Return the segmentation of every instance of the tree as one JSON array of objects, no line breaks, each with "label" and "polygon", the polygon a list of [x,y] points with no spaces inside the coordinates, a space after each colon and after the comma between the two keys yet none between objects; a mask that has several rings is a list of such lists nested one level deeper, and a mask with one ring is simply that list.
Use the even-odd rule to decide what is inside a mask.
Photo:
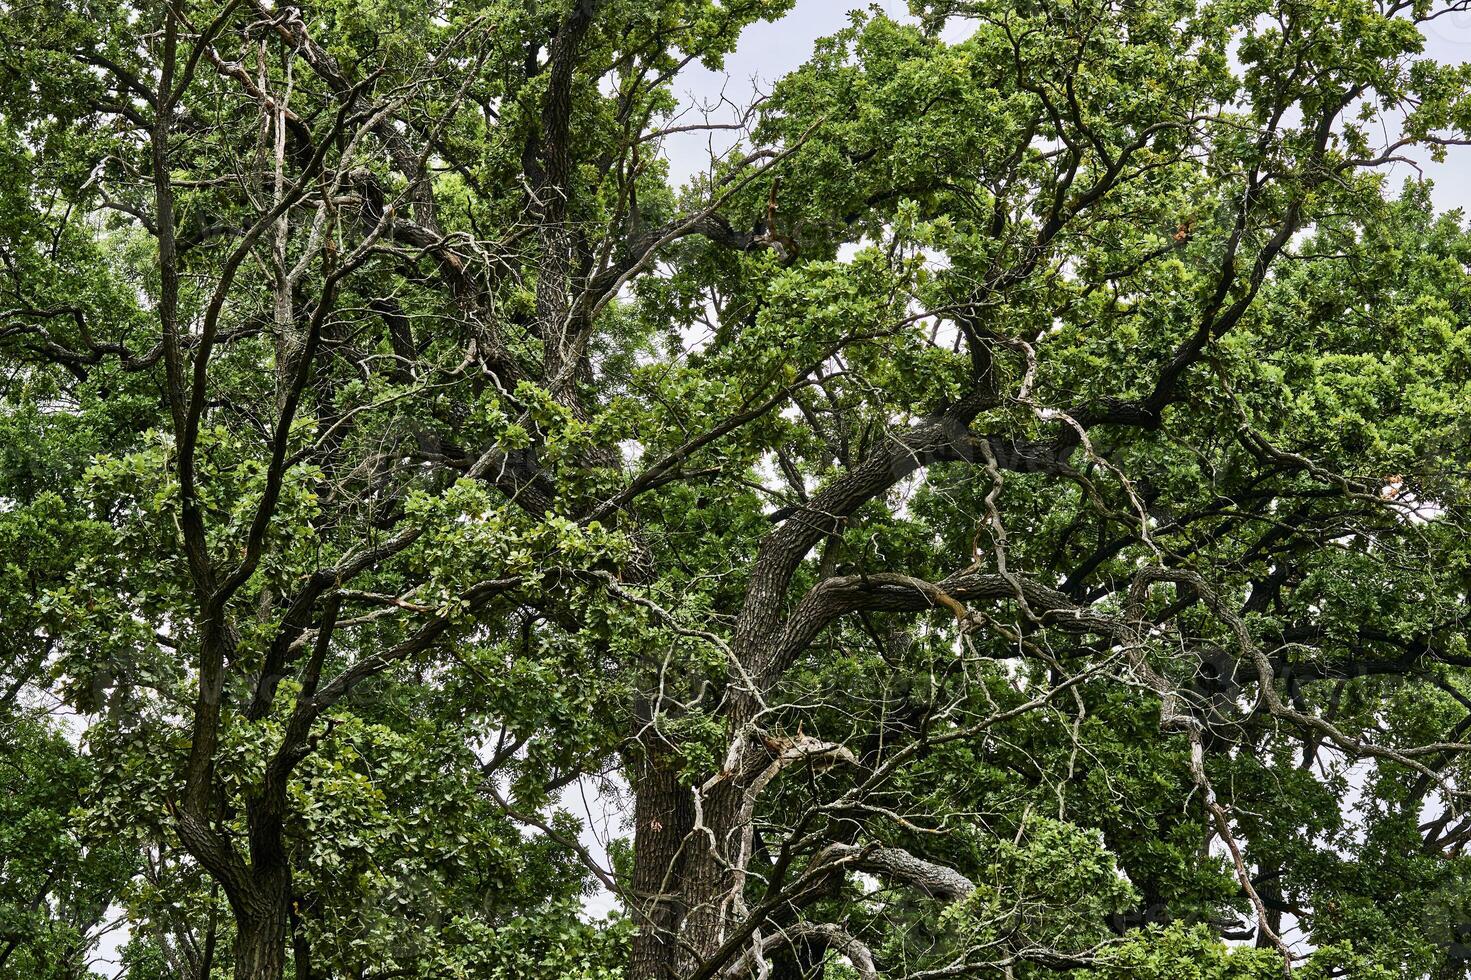
[{"label": "tree", "polygon": [[0,760],[0,844],[5,858],[0,863],[0,970],[20,980],[66,980],[88,976],[87,952],[108,925],[104,917],[120,883],[133,871],[133,853],[126,845],[95,838],[73,818],[80,798],[93,781],[87,762],[65,739],[26,713],[7,713],[0,721],[6,752]]},{"label": "tree", "polygon": [[[251,979],[410,976],[838,977],[1069,976],[1466,976],[1465,734],[1471,726],[1466,614],[1471,235],[1431,207],[1425,180],[1391,183],[1389,166],[1464,142],[1471,127],[1471,70],[1426,59],[1421,26],[1465,6],[1376,0],[916,3],[916,24],[856,13],[734,124],[678,115],[679,72],[696,61],[717,69],[746,25],[786,13],[787,0],[495,0],[407,3],[7,2],[0,96],[4,165],[0,518],[7,687],[50,691],[87,716],[87,825],[137,840],[128,971]],[[629,797],[630,839],[595,854],[557,794],[597,780]],[[661,146],[683,130],[738,128],[733,148],[677,190]],[[594,885],[620,897],[619,918],[580,922],[576,900]]]}]

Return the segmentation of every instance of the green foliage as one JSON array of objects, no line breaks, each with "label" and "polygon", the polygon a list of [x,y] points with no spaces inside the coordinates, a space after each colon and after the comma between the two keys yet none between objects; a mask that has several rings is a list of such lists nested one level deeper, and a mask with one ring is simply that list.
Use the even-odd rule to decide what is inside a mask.
[{"label": "green foliage", "polygon": [[65,980],[86,975],[90,949],[102,931],[109,908],[121,885],[137,866],[136,841],[90,834],[78,816],[97,779],[94,765],[45,720],[9,707],[0,719],[0,856],[0,968],[17,980]]},{"label": "green foliage", "polygon": [[[954,0],[913,3],[909,21],[854,11],[731,130],[733,147],[683,187],[673,186],[665,143],[698,123],[681,105],[687,65],[719,70],[746,26],[786,15],[793,0],[316,0],[303,4],[37,0],[0,9],[0,973],[28,979],[82,977],[105,918],[123,916],[125,977],[262,980],[865,976],[867,954],[881,975],[1255,980],[1283,973],[1275,932],[1296,946],[1299,978],[1464,978],[1471,835],[1465,816],[1471,566],[1471,235],[1461,214],[1436,214],[1426,180],[1389,181],[1387,164],[1464,144],[1471,125],[1471,68],[1428,58],[1423,30],[1449,7],[1350,0]],[[599,830],[571,801],[590,792],[623,819]],[[581,903],[611,882],[618,910],[589,921]]]}]

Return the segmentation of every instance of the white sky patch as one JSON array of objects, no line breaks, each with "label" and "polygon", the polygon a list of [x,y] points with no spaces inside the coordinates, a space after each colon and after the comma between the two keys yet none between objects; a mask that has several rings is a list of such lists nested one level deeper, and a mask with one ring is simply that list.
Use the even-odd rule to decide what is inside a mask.
[{"label": "white sky patch", "polygon": [[[733,124],[756,95],[769,93],[774,82],[804,64],[811,56],[816,41],[848,26],[847,11],[877,8],[896,21],[916,23],[908,8],[908,0],[874,0],[844,3],[831,0],[798,0],[792,11],[778,21],[754,23],[743,32],[735,51],[726,57],[722,71],[712,71],[694,63],[674,82],[675,95],[680,98],[682,116],[676,126],[701,122],[701,108],[709,107],[710,123]],[[724,155],[739,138],[739,130],[679,133],[662,140],[670,165],[670,181],[677,186],[706,170],[712,158]],[[941,35],[952,44],[972,34],[974,25],[956,17]]]},{"label": "white sky patch", "polygon": [[[632,809],[629,803],[631,796],[627,781],[615,770],[603,776],[585,776],[562,790],[558,807],[571,813],[583,822],[579,842],[593,860],[606,871],[611,871],[609,851],[612,841],[631,836],[633,829]],[[595,880],[596,889],[582,900],[583,916],[589,920],[604,918],[619,906],[619,898]]]}]

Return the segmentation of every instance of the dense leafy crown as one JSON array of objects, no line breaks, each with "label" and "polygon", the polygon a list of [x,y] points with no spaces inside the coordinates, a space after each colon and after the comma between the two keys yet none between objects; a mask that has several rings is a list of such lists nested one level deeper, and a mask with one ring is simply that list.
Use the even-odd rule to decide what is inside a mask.
[{"label": "dense leafy crown", "polygon": [[[111,930],[127,978],[1039,978],[1471,977],[1471,667],[1465,599],[1471,578],[1471,235],[1403,162],[1440,156],[1471,133],[1471,69],[1426,58],[1424,30],[1466,0],[954,0],[838,17],[809,60],[754,104],[712,121],[679,109],[685,67],[719,68],[746,26],[786,15],[792,0],[2,0],[0,40],[0,975],[78,978]],[[683,187],[671,179],[667,145],[703,132],[725,150]]]}]

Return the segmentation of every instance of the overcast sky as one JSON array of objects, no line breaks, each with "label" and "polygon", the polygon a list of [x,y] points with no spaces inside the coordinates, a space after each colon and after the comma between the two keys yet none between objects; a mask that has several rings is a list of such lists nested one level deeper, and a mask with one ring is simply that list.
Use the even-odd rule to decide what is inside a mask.
[{"label": "overcast sky", "polygon": [[[719,102],[723,92],[735,105],[749,104],[754,89],[769,93],[772,83],[807,60],[817,39],[833,33],[846,24],[846,10],[874,6],[896,18],[908,20],[906,0],[879,0],[871,5],[843,0],[799,0],[791,13],[775,23],[759,23],[747,28],[722,72],[712,72],[694,64],[676,81],[676,90],[691,105]],[[1471,208],[1471,150],[1453,150],[1445,163],[1437,165],[1423,159],[1424,173],[1435,181],[1435,201],[1442,209]],[[1427,25],[1427,54],[1445,62],[1460,63],[1471,60],[1471,11],[1445,16]],[[684,134],[665,140],[675,179],[677,183],[704,169],[708,162],[712,134]],[[1407,163],[1386,168],[1395,187],[1414,171]],[[957,40],[968,35],[968,24],[957,20],[946,29],[946,39]],[[700,121],[692,111],[681,120],[684,125]],[[717,150],[723,148],[721,132],[712,135]],[[1387,122],[1387,131],[1392,134],[1393,122]]]}]

